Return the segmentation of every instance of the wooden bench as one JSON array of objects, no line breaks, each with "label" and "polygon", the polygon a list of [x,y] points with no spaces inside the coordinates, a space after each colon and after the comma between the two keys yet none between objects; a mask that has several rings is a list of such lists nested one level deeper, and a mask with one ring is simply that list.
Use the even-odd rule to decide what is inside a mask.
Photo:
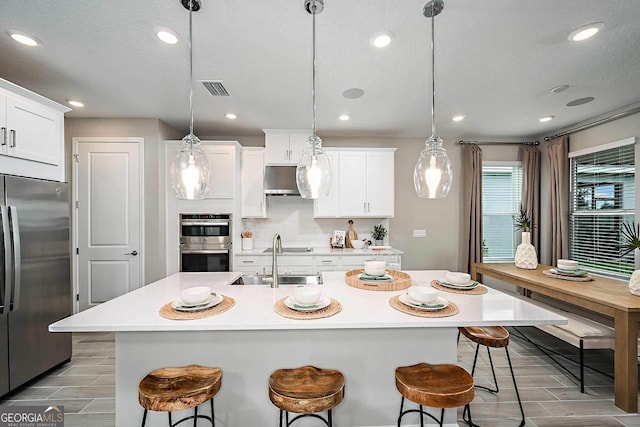
[{"label": "wooden bench", "polygon": [[[579,380],[580,384],[581,393],[584,393],[584,350],[597,349],[609,349],[613,350],[615,346],[615,336],[614,329],[608,326],[574,313],[557,308],[538,300],[521,296],[515,296],[530,303],[561,315],[568,319],[567,325],[536,325],[537,328],[579,349],[579,365],[580,371],[579,378],[556,361],[564,370]],[[552,351],[530,340],[520,330],[515,329],[530,342],[550,357],[555,361],[555,359],[548,353]],[[564,355],[558,354],[560,356],[566,358]]]}]

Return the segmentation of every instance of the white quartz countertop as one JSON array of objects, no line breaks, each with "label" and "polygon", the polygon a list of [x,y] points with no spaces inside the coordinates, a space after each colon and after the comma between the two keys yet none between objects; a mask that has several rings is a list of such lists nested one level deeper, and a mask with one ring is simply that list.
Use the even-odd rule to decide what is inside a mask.
[{"label": "white quartz countertop", "polygon": [[[339,301],[343,308],[341,312],[331,317],[312,320],[295,320],[282,317],[274,312],[274,305],[279,299],[292,294],[296,286],[282,286],[274,289],[268,286],[229,285],[239,277],[242,273],[227,272],[223,273],[177,273],[95,307],[51,324],[49,330],[53,332],[136,331],[256,330],[331,329],[440,327],[451,327],[479,325],[521,326],[543,324],[567,324],[566,318],[504,293],[491,289],[485,295],[465,295],[440,292],[441,296],[455,302],[460,311],[456,316],[437,318],[425,318],[408,315],[392,308],[389,304],[389,298],[407,291],[390,291],[384,292],[363,290],[347,286],[344,281],[344,272],[323,272],[323,293]],[[158,310],[165,304],[178,298],[182,289],[202,285],[211,286],[215,292],[235,299],[236,305],[226,312],[203,319],[191,320],[172,320],[161,317]],[[407,271],[416,286],[427,286],[434,279],[444,277],[445,271]]]},{"label": "white quartz countertop", "polygon": [[[315,255],[320,256],[361,256],[384,255],[401,255],[404,253],[397,249],[374,250],[366,248],[358,249],[349,248],[339,249],[335,249],[328,247],[313,247],[311,252],[293,253],[286,252],[281,255],[288,256],[311,256]],[[237,256],[254,256],[258,255],[267,256],[271,256],[272,252],[264,252],[266,248],[256,248],[251,250],[238,250],[233,253]]]}]

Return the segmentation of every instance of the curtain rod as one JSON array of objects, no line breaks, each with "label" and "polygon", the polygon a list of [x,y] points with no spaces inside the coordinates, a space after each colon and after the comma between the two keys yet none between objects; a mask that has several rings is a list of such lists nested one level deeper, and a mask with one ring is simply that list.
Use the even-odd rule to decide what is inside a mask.
[{"label": "curtain rod", "polygon": [[640,112],[640,106],[621,112],[613,114],[611,115],[594,121],[580,126],[575,127],[571,129],[557,133],[551,136],[548,136],[544,138],[545,141],[549,141],[556,138],[587,129],[602,124],[633,114]]},{"label": "curtain rod", "polygon": [[518,145],[533,146],[537,146],[541,143],[538,141],[514,142],[491,142],[473,141],[469,141],[461,140],[457,143],[460,145],[471,145],[469,144],[478,145]]}]

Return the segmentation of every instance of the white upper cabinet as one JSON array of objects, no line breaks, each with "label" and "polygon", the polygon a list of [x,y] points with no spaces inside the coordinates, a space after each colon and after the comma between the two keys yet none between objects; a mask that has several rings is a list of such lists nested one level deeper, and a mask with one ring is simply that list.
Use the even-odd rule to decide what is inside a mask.
[{"label": "white upper cabinet", "polygon": [[381,218],[394,216],[394,148],[337,148],[327,150],[333,167],[333,175],[332,188],[328,198],[317,200],[314,213],[314,217],[376,217]]},{"label": "white upper cabinet", "polygon": [[266,201],[264,193],[264,159],[265,149],[261,147],[245,147],[242,152],[241,173],[241,216],[244,218],[266,218]]},{"label": "white upper cabinet", "polygon": [[264,129],[265,137],[265,163],[270,164],[297,164],[301,156],[303,150],[307,145],[307,140],[312,132],[304,130],[270,129]]},{"label": "white upper cabinet", "polygon": [[65,181],[64,155],[64,113],[70,109],[51,101],[4,80],[0,79],[0,173],[61,181]]},{"label": "white upper cabinet", "polygon": [[331,188],[328,197],[315,200],[314,209],[314,217],[319,218],[336,217],[340,217],[340,185],[339,152],[328,149],[326,150],[332,169],[332,179]]},{"label": "white upper cabinet", "polygon": [[236,166],[236,145],[215,145],[203,144],[202,148],[208,158],[210,171],[210,177],[209,190],[206,198],[233,198],[235,194]]}]

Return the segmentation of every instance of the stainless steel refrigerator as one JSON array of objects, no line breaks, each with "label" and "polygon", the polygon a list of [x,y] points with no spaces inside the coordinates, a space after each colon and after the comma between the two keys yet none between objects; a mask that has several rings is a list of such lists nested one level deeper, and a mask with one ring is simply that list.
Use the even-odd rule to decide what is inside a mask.
[{"label": "stainless steel refrigerator", "polygon": [[0,174],[0,396],[12,391],[42,373],[71,358],[71,333],[48,333],[48,325],[71,314],[72,307],[70,273],[68,184],[56,182],[10,176]]}]

